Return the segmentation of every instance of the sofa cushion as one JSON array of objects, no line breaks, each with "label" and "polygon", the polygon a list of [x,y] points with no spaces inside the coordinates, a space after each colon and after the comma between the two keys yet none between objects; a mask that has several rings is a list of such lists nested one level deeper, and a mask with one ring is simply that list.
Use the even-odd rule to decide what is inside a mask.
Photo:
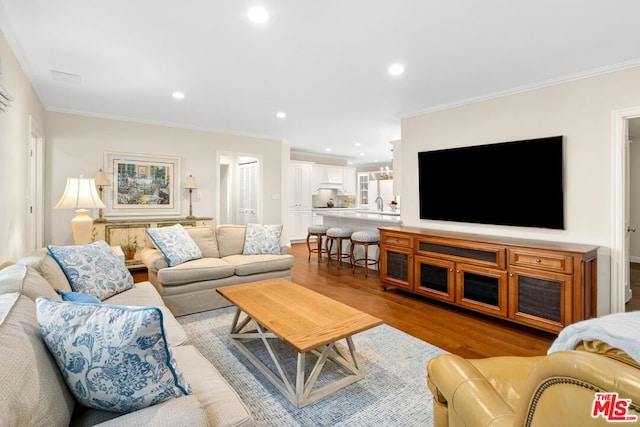
[{"label": "sofa cushion", "polygon": [[41,297],[36,300],[37,316],[43,338],[76,399],[82,404],[93,408],[125,413],[156,404],[168,399],[190,394],[191,390],[174,359],[166,339],[162,321],[162,311],[153,307],[135,308],[119,306],[84,304],[52,300]]},{"label": "sofa cushion", "polygon": [[200,249],[181,224],[176,224],[168,227],[152,228],[147,228],[146,232],[153,241],[155,245],[167,259],[169,266],[175,266],[190,260],[202,258],[202,253]]},{"label": "sofa cushion", "polygon": [[133,288],[119,294],[117,294],[103,301],[106,304],[142,307],[150,306],[159,308],[163,314],[163,324],[169,344],[173,347],[183,344],[187,339],[186,333],[169,309],[165,305],[163,300],[153,285],[149,282],[141,282],[135,284]]},{"label": "sofa cushion", "polygon": [[33,300],[40,296],[46,296],[55,299],[60,299],[60,297],[43,277],[35,270],[30,266],[19,264],[14,264],[0,271],[0,294],[11,292],[19,292]]},{"label": "sofa cushion", "polygon": [[41,337],[36,317],[35,302],[25,295],[7,293],[0,296],[0,347],[2,355],[0,359],[0,382],[2,389],[0,396],[0,425],[13,426],[65,426],[69,425],[75,402],[46,346]]},{"label": "sofa cushion", "polygon": [[75,427],[86,427],[99,425],[99,427],[128,427],[155,426],[173,427],[177,426],[200,427],[209,427],[204,409],[195,394],[174,399],[170,399],[158,404],[129,413],[123,414],[83,407],[78,405],[73,415],[71,425]]},{"label": "sofa cushion", "polygon": [[250,223],[246,227],[246,231],[244,245],[242,254],[247,255],[270,254],[280,255],[280,238],[283,226],[282,224],[271,225]]},{"label": "sofa cushion", "polygon": [[59,246],[49,245],[48,250],[63,270],[71,286],[73,291],[86,293],[102,300],[133,287],[133,278],[123,262],[113,251],[105,241],[101,240],[82,245]]},{"label": "sofa cushion", "polygon": [[235,267],[222,259],[216,258],[204,258],[196,260],[190,261],[177,266],[162,269],[158,273],[158,278],[163,286],[169,286],[218,279],[234,275],[235,271]]},{"label": "sofa cushion", "polygon": [[193,227],[185,229],[194,241],[201,251],[202,257],[209,258],[219,258],[219,251],[214,227]]},{"label": "sofa cushion", "polygon": [[244,245],[246,230],[246,226],[242,225],[221,225],[216,227],[216,233],[220,257],[225,257],[231,255],[237,255],[242,254]]},{"label": "sofa cushion", "polygon": [[270,255],[266,254],[262,255],[231,255],[222,259],[235,267],[235,274],[239,276],[246,276],[255,274],[288,269],[292,268],[294,263],[294,259],[292,255]]},{"label": "sofa cushion", "polygon": [[182,346],[174,350],[176,360],[183,369],[184,376],[191,385],[194,393],[203,406],[211,426],[253,426],[252,416],[236,392],[209,361],[202,356],[194,346]]},{"label": "sofa cushion", "polygon": [[17,263],[27,265],[33,268],[55,289],[59,289],[66,292],[72,291],[70,284],[64,272],[59,265],[51,255],[46,248],[40,248],[29,255],[18,260]]}]

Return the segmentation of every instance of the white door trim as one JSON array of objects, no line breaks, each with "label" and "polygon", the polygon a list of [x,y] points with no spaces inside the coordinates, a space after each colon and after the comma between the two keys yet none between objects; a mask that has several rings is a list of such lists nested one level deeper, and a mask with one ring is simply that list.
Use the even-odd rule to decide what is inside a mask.
[{"label": "white door trim", "polygon": [[626,136],[627,120],[640,116],[640,106],[627,109],[617,110],[612,113],[612,161],[611,166],[612,176],[611,243],[611,313],[625,312],[625,301],[626,297],[625,284],[627,251],[625,241],[628,226],[625,222],[625,209],[628,202],[626,194],[627,145],[628,141]]},{"label": "white door trim", "polygon": [[44,246],[44,174],[45,138],[41,128],[33,116],[29,115],[29,119],[28,168],[28,218],[28,236],[27,251],[30,252]]}]

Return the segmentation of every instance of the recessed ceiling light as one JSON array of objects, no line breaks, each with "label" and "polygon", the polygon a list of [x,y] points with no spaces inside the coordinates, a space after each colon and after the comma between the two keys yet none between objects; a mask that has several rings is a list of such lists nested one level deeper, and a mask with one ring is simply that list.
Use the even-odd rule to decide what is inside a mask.
[{"label": "recessed ceiling light", "polygon": [[376,163],[379,161],[377,159],[373,161]]},{"label": "recessed ceiling light", "polygon": [[391,65],[388,71],[389,73],[390,74],[395,76],[403,74],[404,70],[404,67],[400,64],[395,64]]},{"label": "recessed ceiling light", "polygon": [[358,147],[362,145],[360,142],[356,142],[355,145],[356,146]]},{"label": "recessed ceiling light", "polygon": [[185,97],[184,93],[177,91],[172,93],[172,97],[177,100],[183,100]]},{"label": "recessed ceiling light", "polygon": [[363,151],[362,153],[361,151],[360,156],[365,156],[366,155]]},{"label": "recessed ceiling light", "polygon": [[330,148],[325,148],[325,151],[329,152],[333,150]]},{"label": "recessed ceiling light", "polygon": [[278,112],[276,115],[276,117],[282,119],[282,118],[286,118],[286,116],[287,116],[285,112]]},{"label": "recessed ceiling light", "polygon": [[353,163],[353,161],[348,161],[347,163],[348,165],[352,165]]},{"label": "recessed ceiling light", "polygon": [[248,18],[251,22],[258,23],[265,23],[269,21],[270,17],[268,13],[264,7],[258,6],[250,9],[248,13]]}]

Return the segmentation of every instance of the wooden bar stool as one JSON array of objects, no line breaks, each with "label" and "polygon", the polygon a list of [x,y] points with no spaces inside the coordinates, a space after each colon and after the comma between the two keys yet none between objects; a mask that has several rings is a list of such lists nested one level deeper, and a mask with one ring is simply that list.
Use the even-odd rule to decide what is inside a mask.
[{"label": "wooden bar stool", "polygon": [[[310,258],[312,253],[317,253],[318,261],[319,262],[321,261],[323,253],[327,253],[326,249],[322,246],[323,240],[326,234],[328,227],[321,225],[313,225],[308,227],[308,233],[306,238],[306,242],[308,250],[308,262],[310,262]],[[310,244],[310,238],[315,236],[317,240],[317,247],[312,248]]]},{"label": "wooden bar stool", "polygon": [[343,259],[349,259],[350,255],[342,251],[344,241],[350,242],[353,230],[339,227],[331,227],[326,232],[326,246],[328,259],[327,263],[329,266],[334,258],[332,254],[333,243],[337,242],[337,251],[335,259],[338,261],[338,269],[340,269]]},{"label": "wooden bar stool", "polygon": [[[369,258],[369,246],[372,245],[378,246],[378,257],[379,255],[379,245],[380,237],[378,231],[356,231],[351,236],[351,244],[350,255],[352,267],[352,273],[355,274],[356,267],[360,266],[365,268],[365,277],[368,278],[368,274],[369,266],[378,266],[379,263],[378,258]],[[355,258],[354,249],[356,245],[362,245],[364,249],[364,258]]]}]

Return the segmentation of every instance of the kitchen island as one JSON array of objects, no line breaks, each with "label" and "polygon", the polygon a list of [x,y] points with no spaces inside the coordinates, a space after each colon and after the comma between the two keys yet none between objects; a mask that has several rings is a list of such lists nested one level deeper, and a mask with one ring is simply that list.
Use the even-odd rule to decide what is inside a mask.
[{"label": "kitchen island", "polygon": [[[323,225],[330,227],[342,227],[351,229],[354,231],[377,231],[378,227],[402,225],[402,221],[398,211],[386,211],[382,212],[376,211],[358,211],[349,209],[348,211],[330,212],[313,212],[323,217]],[[370,247],[370,251],[369,256],[375,258],[379,256],[377,247]],[[355,258],[361,258],[363,255],[362,246],[356,246]],[[348,243],[344,245],[343,251],[349,251]],[[332,253],[336,253],[336,248],[334,248]],[[374,265],[373,269],[378,269]]]}]

